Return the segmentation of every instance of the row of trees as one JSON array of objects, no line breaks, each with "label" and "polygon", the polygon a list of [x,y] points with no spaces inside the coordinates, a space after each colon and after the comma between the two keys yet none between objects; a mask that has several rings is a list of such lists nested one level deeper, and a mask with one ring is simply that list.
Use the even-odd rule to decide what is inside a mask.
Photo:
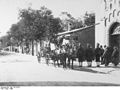
[{"label": "row of trees", "polygon": [[13,24],[8,32],[8,35],[6,36],[8,40],[7,44],[8,46],[12,43],[14,45],[20,45],[24,43],[27,47],[30,42],[32,43],[32,54],[34,54],[33,48],[34,48],[33,42],[35,41],[39,41],[41,44],[41,40],[48,40],[48,41],[56,43],[55,41],[57,33],[62,32],[68,29],[68,24],[70,25],[70,29],[74,29],[83,27],[87,25],[90,25],[95,23],[95,16],[92,12],[91,14],[86,13],[84,16],[84,21],[83,21],[80,19],[76,19],[70,14],[66,12],[62,12],[63,17],[64,15],[68,17],[64,19],[65,20],[58,18],[54,17],[52,13],[52,11],[47,8],[43,6],[39,10],[35,10],[30,7],[27,9],[25,9],[19,10],[19,21],[15,24]]}]

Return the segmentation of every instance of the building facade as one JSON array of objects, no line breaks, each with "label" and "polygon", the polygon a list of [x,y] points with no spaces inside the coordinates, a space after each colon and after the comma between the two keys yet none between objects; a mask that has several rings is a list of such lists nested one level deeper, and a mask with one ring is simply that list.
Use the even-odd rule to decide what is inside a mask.
[{"label": "building facade", "polygon": [[119,49],[120,47],[120,0],[101,0],[100,2],[100,6],[99,6],[97,11],[96,14],[96,23],[99,22],[101,23],[95,27],[95,43],[100,43],[101,45],[114,46],[112,47],[117,46]]},{"label": "building facade", "polygon": [[58,37],[64,36],[66,40],[66,37],[68,41],[69,39],[69,43],[72,44],[78,45],[78,43],[81,43],[85,49],[86,48],[88,43],[89,45],[90,43],[91,47],[95,48],[95,25],[90,25],[92,26],[89,26],[81,28],[76,29],[69,31],[63,32],[58,34]]}]

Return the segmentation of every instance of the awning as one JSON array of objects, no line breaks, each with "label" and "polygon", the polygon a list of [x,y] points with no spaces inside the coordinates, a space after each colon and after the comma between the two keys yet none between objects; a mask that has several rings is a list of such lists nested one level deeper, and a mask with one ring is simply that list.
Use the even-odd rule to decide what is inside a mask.
[{"label": "awning", "polygon": [[113,31],[112,35],[120,35],[120,26],[119,26]]},{"label": "awning", "polygon": [[61,33],[58,33],[57,36],[59,36],[69,34],[76,32],[86,30],[90,30],[87,28],[90,28],[100,24],[101,23],[96,23],[96,24],[88,26],[81,28],[75,29],[70,31],[66,31]]}]

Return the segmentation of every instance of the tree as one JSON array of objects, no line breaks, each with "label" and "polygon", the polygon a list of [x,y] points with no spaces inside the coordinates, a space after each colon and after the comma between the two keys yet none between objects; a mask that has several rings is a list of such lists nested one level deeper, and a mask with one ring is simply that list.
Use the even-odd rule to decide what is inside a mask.
[{"label": "tree", "polygon": [[77,19],[72,16],[72,15],[67,12],[62,12],[62,25],[65,31],[67,30],[71,30],[83,27],[83,23],[81,19]]},{"label": "tree", "polygon": [[57,44],[58,44],[56,34],[60,33],[58,32],[63,32],[63,27],[61,26],[61,22],[60,18],[52,18],[50,21],[50,34],[49,32],[50,36],[49,34],[50,42]]},{"label": "tree", "polygon": [[22,28],[24,33],[23,33],[25,37],[24,38],[25,41],[28,42],[26,41],[31,41],[32,43],[32,55],[34,55],[34,47],[33,43],[35,38],[35,27],[34,22],[36,18],[35,15],[35,10],[34,10],[29,7],[28,9],[24,9],[20,10],[19,15],[21,20],[23,20],[24,24]]},{"label": "tree", "polygon": [[[28,9],[24,9],[20,10],[20,14],[19,12],[20,19],[24,21],[24,33],[25,31],[24,35],[26,36],[25,39],[25,40],[29,40],[32,41],[32,46],[33,46],[33,41],[36,40],[34,41],[40,40],[40,41],[44,39],[46,39],[50,41],[55,35],[56,34],[61,31],[62,31],[61,24],[60,26],[61,20],[58,18],[54,18],[52,14],[52,11],[45,7],[42,7],[38,10],[34,10],[29,7]],[[34,51],[33,50],[35,49],[32,49],[32,55]],[[31,47],[33,48],[35,47],[33,47]]]},{"label": "tree", "polygon": [[20,23],[16,23],[18,24],[14,24],[11,26],[9,34],[10,38],[13,38],[14,40],[14,44],[17,44],[18,45],[21,40],[21,43],[24,37],[24,35],[22,29],[20,29],[20,25],[21,27]]},{"label": "tree", "polygon": [[95,24],[95,14],[93,13],[87,13],[86,11],[84,18],[84,24],[88,26]]},{"label": "tree", "polygon": [[1,46],[2,48],[10,46],[11,43],[10,42],[9,36],[7,35],[1,37],[2,45]]},{"label": "tree", "polygon": [[56,43],[56,34],[63,31],[62,23],[60,18],[56,18],[52,15],[52,11],[47,8],[43,6],[43,7],[39,8],[41,9],[35,10],[30,7],[26,9],[23,9],[19,10],[19,21],[11,26],[9,33],[8,31],[8,36],[13,39],[14,39],[14,43],[16,44],[30,46],[27,44],[32,43],[32,55],[34,55],[34,46],[33,42],[35,41],[37,41],[35,42],[40,41],[40,45],[41,45],[41,41],[43,40],[47,40],[51,42]]}]

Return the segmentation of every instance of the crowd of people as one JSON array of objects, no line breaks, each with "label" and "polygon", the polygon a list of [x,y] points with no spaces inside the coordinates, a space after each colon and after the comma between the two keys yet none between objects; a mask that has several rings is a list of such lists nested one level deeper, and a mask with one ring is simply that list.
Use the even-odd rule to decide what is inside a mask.
[{"label": "crowd of people", "polygon": [[[57,49],[53,50],[50,50],[50,48],[47,49],[45,55],[46,59],[45,59],[47,64],[49,64],[49,60],[53,60],[54,64],[54,65],[58,65],[58,66],[62,65],[64,69],[65,68],[68,68],[66,67],[73,68],[74,68],[74,61],[76,61],[77,60],[79,64],[79,67],[82,67],[83,66],[83,62],[86,61],[87,61],[87,65],[88,67],[92,67],[92,61],[94,61],[95,59],[96,65],[97,67],[101,67],[99,66],[103,64],[106,66],[107,66],[112,62],[116,67],[119,63],[119,51],[117,47],[116,46],[112,47],[110,47],[104,46],[104,47],[98,43],[96,48],[91,48],[93,47],[89,44],[87,44],[87,48],[84,48],[80,42],[78,46],[70,44],[62,45],[55,48]],[[38,62],[42,61],[40,60],[41,56],[39,52],[38,54]]]}]

